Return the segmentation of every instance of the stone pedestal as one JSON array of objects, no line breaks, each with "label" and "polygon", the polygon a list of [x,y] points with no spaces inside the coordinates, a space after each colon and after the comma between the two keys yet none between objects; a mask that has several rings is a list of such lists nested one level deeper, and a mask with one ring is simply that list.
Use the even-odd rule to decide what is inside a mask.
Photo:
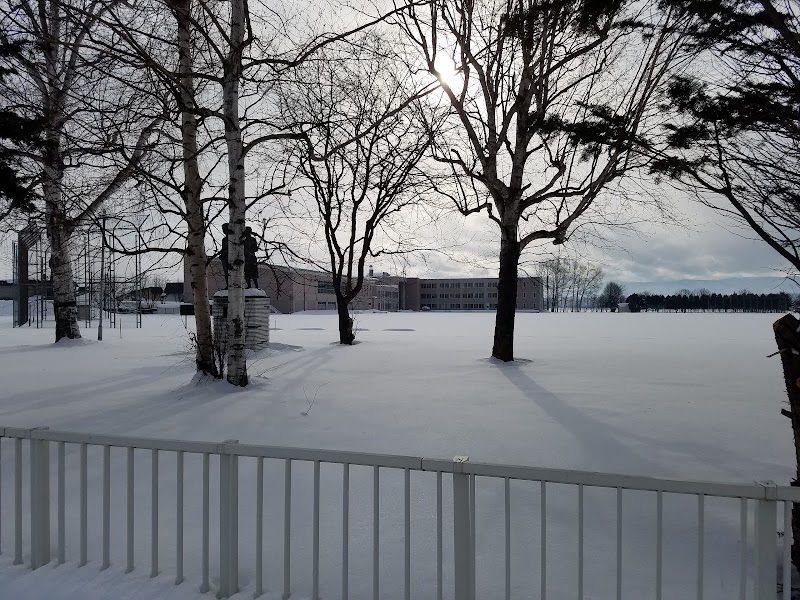
[{"label": "stone pedestal", "polygon": [[[245,321],[245,348],[250,349],[259,349],[265,347],[269,342],[269,333],[270,301],[264,291],[255,289],[245,289],[245,307],[244,311]],[[228,290],[222,290],[214,294],[212,308],[212,313],[215,339],[225,346],[227,341],[227,324]]]}]

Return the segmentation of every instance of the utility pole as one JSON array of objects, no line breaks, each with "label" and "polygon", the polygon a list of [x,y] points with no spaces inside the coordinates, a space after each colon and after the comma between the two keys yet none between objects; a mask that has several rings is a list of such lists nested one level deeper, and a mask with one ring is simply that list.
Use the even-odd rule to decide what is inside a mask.
[{"label": "utility pole", "polygon": [[105,268],[105,222],[106,218],[104,215],[101,220],[101,257],[100,280],[100,317],[98,323],[98,341],[102,341],[103,337],[103,310],[105,302],[105,276],[104,272]]}]

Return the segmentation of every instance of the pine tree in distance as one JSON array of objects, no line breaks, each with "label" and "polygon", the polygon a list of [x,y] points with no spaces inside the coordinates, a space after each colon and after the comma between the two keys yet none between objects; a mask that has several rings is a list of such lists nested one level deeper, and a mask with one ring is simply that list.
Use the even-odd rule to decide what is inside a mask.
[{"label": "pine tree in distance", "polygon": [[[37,198],[31,178],[20,173],[19,164],[20,151],[27,147],[41,145],[40,134],[42,127],[41,119],[23,116],[12,110],[1,108],[0,113],[0,195],[5,201],[1,218],[14,210],[29,212],[33,209],[33,201]],[[0,40],[0,57],[16,56],[21,51],[23,43],[19,41],[11,42]],[[0,81],[15,73],[12,69],[0,66]]]}]

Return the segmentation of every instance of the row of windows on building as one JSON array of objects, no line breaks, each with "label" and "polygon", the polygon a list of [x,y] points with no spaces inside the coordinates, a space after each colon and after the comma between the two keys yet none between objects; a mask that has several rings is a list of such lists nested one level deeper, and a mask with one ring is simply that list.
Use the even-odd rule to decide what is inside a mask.
[{"label": "row of windows on building", "polygon": [[[322,294],[334,294],[335,292],[334,287],[332,282],[318,281],[317,284],[317,293]],[[399,298],[399,292],[395,290],[389,290],[378,288],[376,291],[378,297],[385,298],[391,298],[395,299]]]},{"label": "row of windows on building", "polygon": [[[470,293],[441,293],[437,294],[433,293],[420,293],[420,300],[449,299],[467,299],[478,298],[476,299],[484,298],[484,292],[476,293],[468,292]],[[486,298],[498,298],[498,292],[486,292]],[[527,293],[523,291],[523,298],[527,298]],[[536,299],[536,293],[534,292],[532,297]]]},{"label": "row of windows on building", "polygon": [[473,309],[477,310],[490,309],[497,309],[497,303],[438,303],[432,303],[425,306],[432,310],[468,310]]},{"label": "row of windows on building", "polygon": [[[422,306],[432,310],[460,310],[464,309],[467,310],[474,309],[478,310],[489,309],[497,309],[497,303],[429,303]],[[528,309],[527,303],[522,303],[522,309]],[[535,303],[531,305],[532,310],[537,308]]]},{"label": "row of windows on building", "polygon": [[485,294],[482,292],[467,292],[463,293],[441,293],[437,294],[433,293],[420,293],[420,300],[437,299],[437,298],[444,299],[473,299],[471,298],[481,299],[485,297],[492,298],[497,298],[497,292],[488,292]]},{"label": "row of windows on building", "polygon": [[[385,302],[377,302],[373,308],[380,310],[397,310],[397,303]],[[337,308],[336,302],[324,301],[317,301],[317,308],[320,310],[333,310]],[[351,303],[351,308],[353,307]]]},{"label": "row of windows on building", "polygon": [[498,286],[497,282],[444,282],[432,282],[426,283],[424,282],[419,285],[423,289],[437,289],[435,288],[446,289],[473,288],[485,288],[483,287],[494,288]]},{"label": "row of windows on building", "polygon": [[[498,288],[498,282],[424,282],[420,284],[420,289],[449,289],[470,288]],[[523,288],[526,287],[527,282],[524,278],[520,283]]]}]

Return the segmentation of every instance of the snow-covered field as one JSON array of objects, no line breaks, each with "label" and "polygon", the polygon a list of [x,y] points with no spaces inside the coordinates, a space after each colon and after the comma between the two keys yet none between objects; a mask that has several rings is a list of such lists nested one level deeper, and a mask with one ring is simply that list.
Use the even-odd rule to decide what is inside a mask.
[{"label": "snow-covered field", "polygon": [[[779,414],[784,399],[779,358],[765,358],[776,349],[770,324],[780,315],[684,314],[518,314],[515,364],[504,364],[489,359],[494,314],[373,313],[357,315],[358,345],[338,346],[335,314],[273,315],[272,346],[250,358],[251,386],[240,391],[220,382],[194,381],[189,336],[179,315],[144,315],[144,329],[134,329],[134,315],[121,315],[122,331],[106,329],[104,342],[95,342],[95,330],[65,348],[52,345],[52,329],[12,329],[9,317],[0,316],[0,426],[45,426],[60,430],[337,449],[445,458],[466,454],[472,460],[679,478],[746,482],[769,479],[786,485],[793,475],[790,423]],[[199,521],[190,517],[199,505],[199,464],[187,457],[187,583],[174,587],[173,555],[174,459],[165,456],[161,477],[162,576],[148,580],[149,460],[137,455],[137,572],[124,576],[124,514],[112,515],[112,569],[99,574],[100,521],[90,517],[89,566],[78,570],[74,562],[33,572],[10,565],[13,543],[12,445],[2,444],[0,598],[199,598]],[[654,578],[654,494],[625,493],[623,596],[632,599],[651,597]],[[707,500],[705,598],[734,598],[738,588],[738,501]],[[615,597],[615,491],[587,491],[586,598]],[[693,498],[665,498],[665,598],[692,597],[695,588],[696,502]],[[575,598],[575,492],[566,485],[548,488],[548,598]],[[477,487],[478,599],[503,598],[503,482],[479,481]],[[512,483],[513,598],[539,597],[539,487]],[[424,473],[412,481],[412,598],[434,598],[435,490]],[[352,468],[351,598],[371,598],[371,473]],[[382,479],[382,598],[402,598],[402,474],[386,473]],[[322,598],[340,597],[341,468],[323,466],[322,553]],[[310,598],[310,519],[311,465],[296,465],[293,526],[293,598]],[[266,465],[265,540],[265,586],[270,600],[281,595],[282,464]],[[253,596],[252,506],[255,486],[251,462],[241,461],[241,599]],[[77,559],[77,488],[67,488],[68,558]],[[90,452],[90,515],[99,515],[100,452]],[[113,506],[124,507],[124,454],[113,457]],[[77,482],[77,449],[67,455],[68,481]]]}]

